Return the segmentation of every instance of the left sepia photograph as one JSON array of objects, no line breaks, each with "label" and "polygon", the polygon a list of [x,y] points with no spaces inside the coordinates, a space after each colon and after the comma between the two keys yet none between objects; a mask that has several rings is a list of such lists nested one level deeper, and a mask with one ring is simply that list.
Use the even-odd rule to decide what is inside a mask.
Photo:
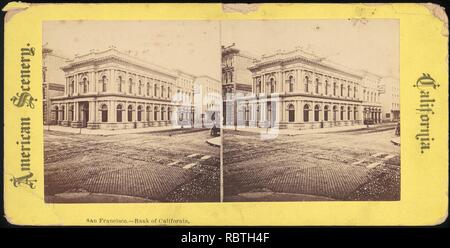
[{"label": "left sepia photograph", "polygon": [[220,202],[220,183],[221,111],[222,107],[220,22],[210,21],[47,21],[43,24],[42,49],[45,196],[46,203],[105,203],[186,202]]}]

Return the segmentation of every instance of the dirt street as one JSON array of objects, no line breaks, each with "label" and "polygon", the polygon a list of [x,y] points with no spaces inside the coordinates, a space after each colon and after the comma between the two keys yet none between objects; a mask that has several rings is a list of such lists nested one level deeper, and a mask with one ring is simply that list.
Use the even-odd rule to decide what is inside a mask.
[{"label": "dirt street", "polygon": [[[44,131],[45,149],[45,193],[47,202],[60,202],[79,194],[95,194],[95,199],[105,200],[118,199],[122,196],[133,197],[130,201],[150,201],[167,202],[188,201],[199,202],[220,200],[220,149],[206,144],[205,140],[210,138],[209,130],[193,130],[196,132],[186,131],[177,131],[154,133],[124,134],[105,136],[97,135],[71,134],[52,131]],[[91,201],[81,197],[75,197],[75,201]]]},{"label": "dirt street", "polygon": [[224,201],[254,201],[327,200],[398,200],[400,196],[400,148],[391,143],[390,139],[395,137],[393,129],[370,128],[366,129],[332,133],[310,134],[304,134],[293,136],[281,135],[274,139],[262,140],[259,134],[241,131],[226,130],[224,137]]}]

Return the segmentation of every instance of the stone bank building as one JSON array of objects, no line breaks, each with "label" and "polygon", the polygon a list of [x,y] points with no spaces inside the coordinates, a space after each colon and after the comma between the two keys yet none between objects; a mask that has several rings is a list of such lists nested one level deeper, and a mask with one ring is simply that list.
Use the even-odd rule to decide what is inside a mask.
[{"label": "stone bank building", "polygon": [[168,69],[146,62],[128,54],[119,51],[112,46],[108,49],[103,51],[93,51],[84,55],[76,55],[74,59],[69,61],[61,68],[65,74],[65,80],[64,95],[51,98],[53,124],[80,128],[103,129],[115,129],[136,128],[154,126],[183,125],[193,125],[194,110],[193,105],[194,76],[182,72]]},{"label": "stone bank building", "polygon": [[279,51],[270,55],[265,55],[256,61],[248,68],[251,72],[252,94],[238,99],[238,114],[243,121],[238,121],[238,126],[267,127],[302,129],[321,128],[362,124],[367,122],[380,123],[382,119],[380,98],[378,88],[380,77],[368,72],[354,71],[323,60],[313,54],[305,52],[300,49],[289,51]]}]

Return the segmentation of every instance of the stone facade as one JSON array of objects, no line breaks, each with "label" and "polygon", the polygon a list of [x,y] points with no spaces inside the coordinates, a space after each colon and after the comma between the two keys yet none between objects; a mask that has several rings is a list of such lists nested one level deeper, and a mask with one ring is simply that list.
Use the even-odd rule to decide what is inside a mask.
[{"label": "stone facade", "polygon": [[[215,124],[218,124],[218,120],[220,120],[221,98],[222,94],[221,93],[222,89],[220,81],[213,78],[209,76],[203,75],[195,78],[194,94],[195,118],[195,126],[207,127],[211,127]],[[214,116],[214,120],[212,120],[213,114]]]},{"label": "stone facade", "polygon": [[65,74],[65,86],[64,95],[52,98],[52,107],[53,121],[59,125],[81,128],[102,129],[115,129],[136,128],[154,126],[183,125],[192,125],[194,113],[193,102],[193,79],[188,75],[181,72],[167,69],[141,60],[128,54],[120,52],[113,47],[103,51],[92,51],[86,55],[76,56],[61,68]]},{"label": "stone facade", "polygon": [[243,113],[244,120],[237,123],[238,126],[269,127],[302,129],[321,128],[337,126],[344,126],[364,123],[369,119],[375,123],[381,122],[381,107],[377,90],[379,77],[369,73],[355,71],[332,64],[296,48],[296,50],[285,52],[279,51],[255,61],[249,68],[252,73],[252,94],[238,99],[238,112]]},{"label": "stone facade", "polygon": [[382,78],[380,88],[381,93],[380,94],[380,98],[382,105],[383,118],[382,116],[383,121],[400,121],[400,87],[398,78],[390,77],[386,77]]}]

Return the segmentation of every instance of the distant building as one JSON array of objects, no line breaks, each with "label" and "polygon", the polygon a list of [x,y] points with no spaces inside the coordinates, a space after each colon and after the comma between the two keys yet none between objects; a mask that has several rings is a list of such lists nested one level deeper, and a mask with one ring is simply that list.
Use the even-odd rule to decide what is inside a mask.
[{"label": "distant building", "polygon": [[[242,108],[235,107],[236,101],[235,103],[236,98],[244,97],[252,93],[252,74],[248,69],[252,64],[254,60],[253,57],[238,49],[237,49],[233,43],[231,46],[222,46],[222,82],[223,104],[223,121],[224,125],[234,125],[234,119],[238,122],[245,121],[245,114]],[[233,118],[236,112],[238,118]]]},{"label": "distant building", "polygon": [[51,49],[44,47],[42,51],[42,73],[43,83],[42,87],[43,91],[43,121],[44,125],[55,124],[52,122],[52,118],[51,105],[52,105],[51,98],[56,96],[60,96],[64,95],[65,85],[65,76],[64,72],[59,68],[64,65],[68,59],[58,54]]},{"label": "distant building", "polygon": [[[220,114],[222,98],[222,93],[221,95],[222,87],[220,81],[209,76],[203,75],[204,76],[199,76],[195,79],[194,102],[196,116],[195,117],[195,126],[210,127],[214,124],[212,123],[221,124],[217,122],[219,122],[221,118]],[[214,118],[214,120],[211,119]]]},{"label": "distant building", "polygon": [[363,118],[365,120],[369,119],[373,120],[377,123],[382,121],[382,113],[380,97],[379,87],[382,77],[366,71],[360,72],[363,77],[361,83],[362,92],[362,96]]},{"label": "distant building", "polygon": [[382,106],[382,110],[383,114],[382,119],[385,121],[400,121],[400,90],[399,79],[394,77],[385,77],[381,79],[380,88],[380,99]]}]

